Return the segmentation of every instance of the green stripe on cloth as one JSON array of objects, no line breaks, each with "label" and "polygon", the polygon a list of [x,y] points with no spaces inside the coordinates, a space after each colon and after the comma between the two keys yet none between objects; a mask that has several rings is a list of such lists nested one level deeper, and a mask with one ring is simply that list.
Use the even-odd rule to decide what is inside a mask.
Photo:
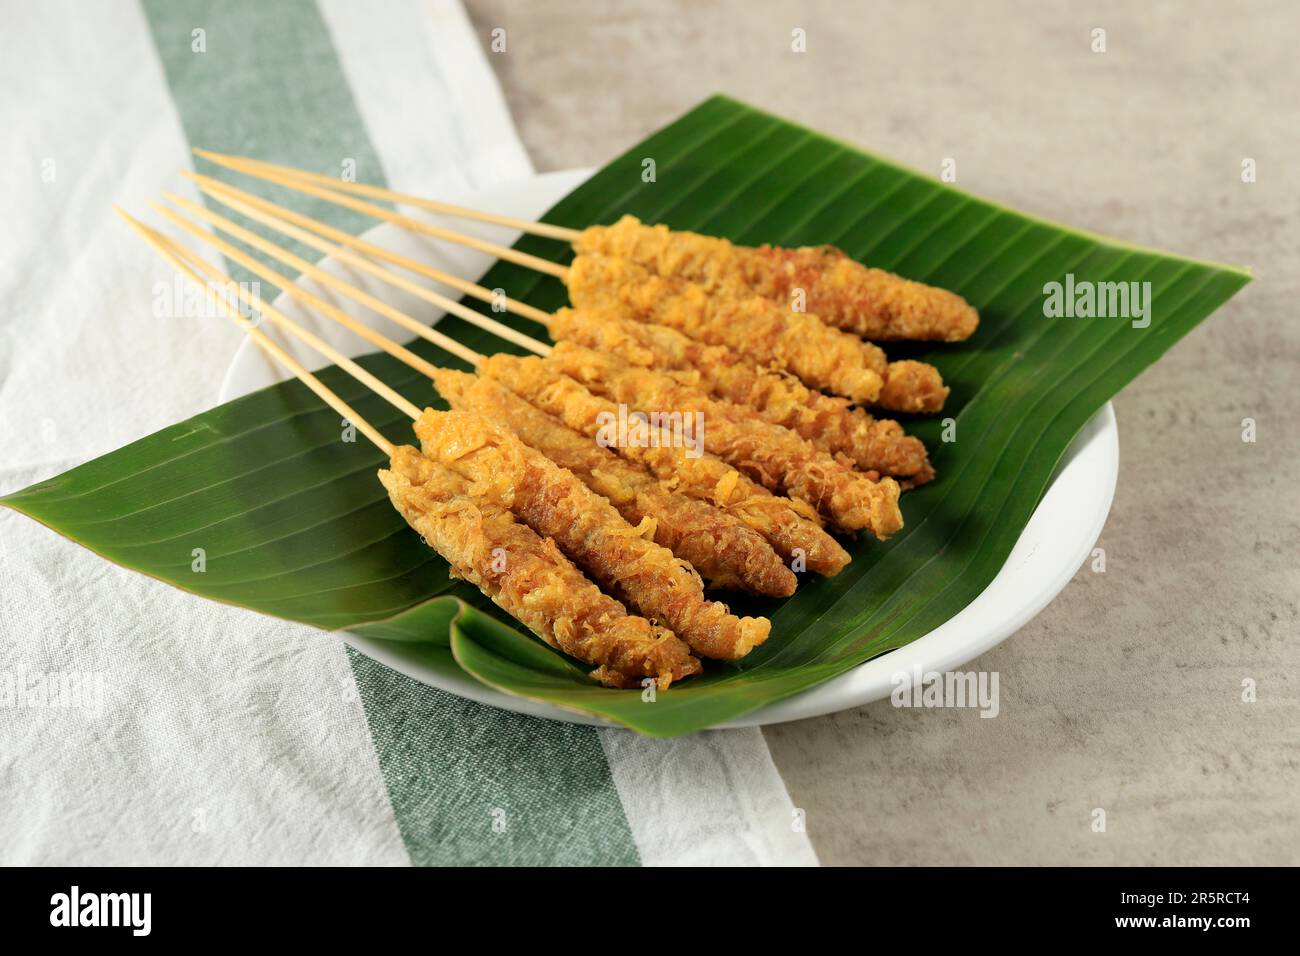
[{"label": "green stripe on cloth", "polygon": [[[344,162],[353,163],[357,180],[376,182],[383,180],[382,167],[359,116],[328,31],[312,0],[259,3],[252,0],[141,0],[180,119],[191,146],[342,173]],[[262,182],[194,157],[197,170],[355,233],[368,228],[372,221],[363,215],[287,189]],[[313,262],[319,257],[312,250],[225,209],[219,211]],[[255,278],[233,262],[229,273],[239,282]],[[204,51],[194,51],[200,41]]]},{"label": "green stripe on cloth", "polygon": [[349,648],[358,687],[364,701],[371,731],[394,803],[401,833],[416,864],[636,865],[639,859],[599,740],[591,727],[510,714],[427,687]]},{"label": "green stripe on cloth", "polygon": [[[636,864],[640,860],[595,729],[523,717],[467,701],[421,684],[350,650],[348,654],[398,825],[412,860],[418,864],[487,863]],[[336,168],[346,157],[356,160],[358,178],[382,184],[384,176],[315,3],[294,0],[272,4],[241,0],[219,3],[196,0],[142,0],[144,8],[185,134],[190,144],[318,169]],[[274,197],[340,228],[359,233],[369,224],[364,218],[321,202],[310,206],[293,193]],[[192,36],[195,29],[205,30],[206,53],[192,52]]]}]

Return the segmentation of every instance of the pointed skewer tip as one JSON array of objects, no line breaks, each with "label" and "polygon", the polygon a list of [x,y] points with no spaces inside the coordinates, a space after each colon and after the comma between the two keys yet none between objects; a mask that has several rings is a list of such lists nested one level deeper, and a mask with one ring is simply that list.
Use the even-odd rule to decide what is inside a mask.
[{"label": "pointed skewer tip", "polygon": [[148,234],[151,230],[119,205],[113,204],[112,208],[133,230],[147,237]]}]

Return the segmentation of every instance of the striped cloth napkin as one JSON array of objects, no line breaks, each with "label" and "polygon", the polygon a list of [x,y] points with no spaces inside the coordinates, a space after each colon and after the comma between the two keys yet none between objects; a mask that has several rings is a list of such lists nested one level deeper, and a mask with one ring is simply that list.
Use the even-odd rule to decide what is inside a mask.
[{"label": "striped cloth napkin", "polygon": [[[759,731],[714,732],[668,742],[489,709],[422,685],[347,649],[336,637],[192,597],[108,563],[7,510],[0,517],[0,864],[809,864],[817,862]],[[360,178],[427,195],[486,187],[532,174],[478,40],[459,4],[431,0],[286,2],[165,0],[83,2],[6,3],[0,51],[16,83],[0,84],[0,113],[10,173],[0,186],[6,222],[0,237],[0,448],[0,493],[41,480],[212,405],[239,332],[220,319],[156,318],[150,302],[172,275],[109,211],[114,202],[141,214],[164,187],[196,197],[176,171],[192,165],[191,144],[326,170],[352,160]],[[365,224],[322,206],[311,211],[356,231]],[[72,705],[49,689],[73,679],[82,690]]]}]

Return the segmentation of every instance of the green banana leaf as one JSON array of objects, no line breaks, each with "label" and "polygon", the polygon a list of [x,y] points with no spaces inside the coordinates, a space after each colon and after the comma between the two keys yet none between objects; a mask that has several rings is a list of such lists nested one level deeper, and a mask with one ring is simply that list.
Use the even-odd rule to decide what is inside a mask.
[{"label": "green banana leaf", "polygon": [[[737,666],[717,664],[646,705],[637,692],[596,688],[576,665],[522,632],[473,588],[448,580],[447,567],[392,510],[374,474],[384,461],[368,443],[342,441],[339,418],[297,382],[281,384],[219,407],[0,500],[108,559],[202,596],[315,626],[404,643],[434,667],[462,671],[497,689],[612,719],[645,734],[668,736],[699,730],[811,687],[935,628],[975,598],[1000,569],[1078,430],[1106,401],[1250,280],[1241,270],[1143,250],[1020,215],[728,98],[714,97],[615,160],[551,210],[545,219],[570,226],[612,221],[624,213],[746,243],[835,244],[859,260],[959,292],[980,310],[983,324],[962,344],[890,349],[937,364],[953,391],[945,416],[955,417],[958,441],[941,442],[939,418],[905,422],[930,447],[940,478],[903,499],[906,528],[884,545],[868,539],[851,544],[853,565],[834,579],[809,579],[786,601],[735,600],[738,610],[772,616],[773,638]],[[1151,282],[1151,321],[1144,329],[1124,319],[1045,318],[1044,286],[1069,274],[1081,281]],[[558,281],[500,262],[481,281],[548,311],[566,303]],[[390,437],[406,441],[410,423],[335,368],[321,377]],[[440,405],[427,380],[383,354],[365,357],[363,364],[418,404]],[[501,351],[502,342],[450,316],[439,327],[480,351]],[[558,261],[571,255],[562,243],[525,236],[518,247]],[[419,340],[412,347],[440,365],[464,365]],[[654,182],[642,181],[645,159],[655,160]]]}]

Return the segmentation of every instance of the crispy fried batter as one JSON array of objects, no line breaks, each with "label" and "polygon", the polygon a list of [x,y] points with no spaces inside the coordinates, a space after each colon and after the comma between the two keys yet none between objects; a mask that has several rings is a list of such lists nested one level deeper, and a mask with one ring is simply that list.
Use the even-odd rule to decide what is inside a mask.
[{"label": "crispy fried batter", "polygon": [[586,310],[614,309],[631,318],[667,326],[708,344],[729,346],[761,364],[771,364],[793,373],[809,385],[849,397],[858,402],[873,403],[881,392],[887,361],[878,347],[824,324],[815,315],[793,312],[755,294],[744,297],[711,294],[703,285],[656,275],[629,260],[586,254],[575,259],[569,269],[567,283],[573,306]]},{"label": "crispy fried batter", "polygon": [[557,465],[579,476],[593,490],[607,499],[631,525],[650,519],[654,528],[654,540],[694,566],[712,586],[737,588],[772,597],[787,597],[795,592],[797,579],[763,537],[739,520],[707,503],[667,489],[645,469],[600,446],[534,406],[493,380],[450,370],[441,370],[433,377],[438,390],[454,409],[475,411],[504,424]]},{"label": "crispy fried batter", "polygon": [[613,225],[589,227],[574,245],[579,255],[600,254],[629,259],[664,277],[675,277],[706,285],[711,291],[727,291],[741,285],[784,306],[795,289],[804,290],[806,309],[831,325],[872,340],[915,339],[956,342],[969,337],[978,325],[978,313],[958,295],[859,264],[834,247],[737,247],[725,239],[667,229],[664,225],[647,226],[628,215]]},{"label": "crispy fried batter", "polygon": [[[644,465],[672,489],[693,498],[708,501],[760,533],[786,560],[801,559],[809,569],[825,575],[835,575],[849,563],[849,554],[819,526],[816,512],[804,502],[775,496],[722,461],[708,455],[694,458],[665,440],[657,447],[619,447],[619,454]],[[484,360],[479,372],[502,383],[539,408],[594,439],[602,432],[601,415],[617,415],[617,406],[599,397],[539,359],[496,354]]]},{"label": "crispy fried batter", "polygon": [[950,390],[944,384],[938,371],[933,365],[911,360],[890,362],[884,377],[884,384],[877,403],[880,407],[894,411],[912,413],[933,413],[942,410]]},{"label": "crispy fried batter", "polygon": [[898,483],[889,477],[878,481],[831,456],[788,429],[768,423],[753,410],[714,399],[664,373],[629,364],[615,356],[603,354],[568,341],[560,341],[546,361],[594,392],[642,411],[701,413],[704,417],[703,447],[769,488],[809,503],[836,527],[849,532],[867,529],[882,540],[902,527]]},{"label": "crispy fried batter", "polygon": [[600,591],[551,543],[513,519],[510,513],[468,493],[467,483],[453,472],[430,461],[409,445],[396,447],[388,469],[377,473],[397,511],[451,566],[451,574],[475,584],[496,603],[550,645],[575,658],[597,666],[592,676],[609,687],[637,687],[645,676],[655,680],[660,689],[667,689],[673,681],[700,671],[700,663],[672,632],[626,612],[623,606]]},{"label": "crispy fried batter", "polygon": [[793,289],[804,289],[807,309],[834,326],[869,339],[886,340],[908,339],[953,342],[968,339],[978,326],[978,312],[961,297],[949,291],[909,280],[889,272],[864,266],[833,246],[782,248],[765,245],[755,249],[741,249],[739,258],[747,284],[756,292],[779,303],[788,303]]},{"label": "crispy fried batter", "polygon": [[[665,326],[628,321],[613,315],[564,308],[555,312],[548,331],[557,340],[568,340],[596,350],[616,354],[631,364],[670,371],[680,382],[694,384],[722,399],[753,408],[767,421],[793,430],[819,447],[847,457],[856,467],[922,484],[934,477],[924,445],[919,439],[905,434],[896,421],[876,418],[844,399],[809,389],[793,376],[760,368],[727,347],[705,345]],[[890,368],[911,364],[901,361]]]},{"label": "crispy fried batter", "polygon": [[626,215],[613,225],[588,227],[573,245],[578,256],[601,255],[631,261],[660,276],[680,279],[704,285],[712,290],[728,290],[745,281],[745,273],[740,261],[740,248],[725,239],[683,231],[674,231],[663,225],[645,225],[634,216]]},{"label": "crispy fried batter", "polygon": [[651,539],[650,521],[634,529],[608,502],[571,473],[559,467],[508,430],[475,413],[426,410],[414,426],[425,455],[471,480],[471,492],[511,511],[541,536],[554,539],[562,551],[611,593],[642,614],[669,627],[699,655],[715,659],[738,660],[769,636],[771,624],[765,617],[734,617],[725,604],[704,599],[702,581],[691,566]]}]

